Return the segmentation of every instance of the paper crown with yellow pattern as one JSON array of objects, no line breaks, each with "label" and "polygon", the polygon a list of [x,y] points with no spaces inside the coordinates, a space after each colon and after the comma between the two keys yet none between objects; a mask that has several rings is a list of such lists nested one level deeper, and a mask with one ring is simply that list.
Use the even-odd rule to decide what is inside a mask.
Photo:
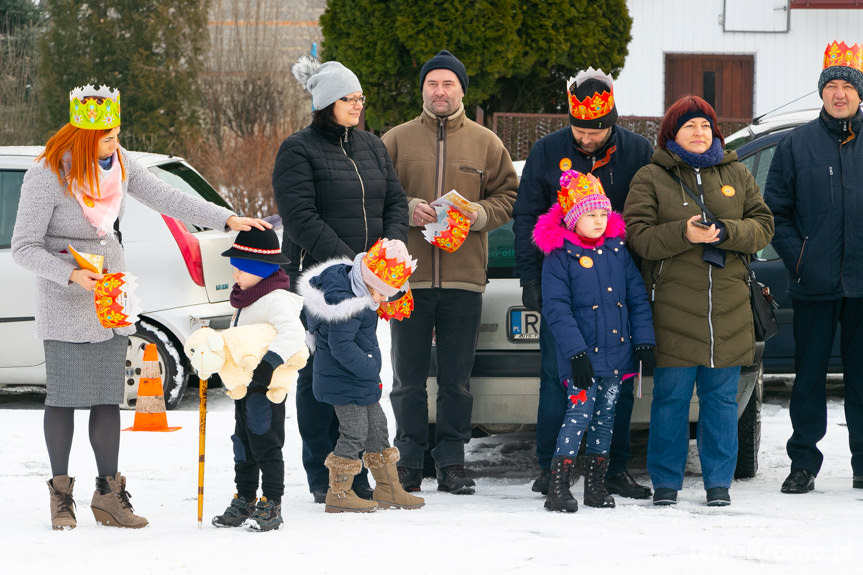
[{"label": "paper crown with yellow pattern", "polygon": [[858,96],[863,97],[863,46],[854,45],[849,47],[844,41],[840,42],[834,41],[826,47],[823,63],[823,69],[818,82],[818,89],[820,95],[825,85],[832,80],[842,80],[852,84],[858,93]]},{"label": "paper crown with yellow pattern", "polygon": [[573,170],[567,170],[562,175],[560,179],[561,188],[558,192],[558,202],[564,212],[564,222],[569,230],[574,230],[578,219],[584,214],[594,210],[601,209],[611,211],[610,199],[606,196],[599,180],[591,174],[583,174]]},{"label": "paper crown with yellow pattern", "polygon": [[590,67],[567,80],[567,89],[569,104],[570,121],[572,125],[586,129],[603,129],[608,128],[615,124],[618,117],[613,92],[613,82],[610,76],[601,70],[595,70]]},{"label": "paper crown with yellow pattern", "polygon": [[77,128],[96,130],[112,129],[120,125],[121,121],[120,114],[120,91],[103,85],[97,89],[92,85],[87,85],[83,87],[77,87],[70,92],[70,123]]},{"label": "paper crown with yellow pattern", "polygon": [[365,283],[389,299],[400,291],[409,289],[407,285],[408,279],[416,268],[418,262],[411,257],[404,243],[400,240],[381,238],[374,244],[362,258],[362,276]]}]

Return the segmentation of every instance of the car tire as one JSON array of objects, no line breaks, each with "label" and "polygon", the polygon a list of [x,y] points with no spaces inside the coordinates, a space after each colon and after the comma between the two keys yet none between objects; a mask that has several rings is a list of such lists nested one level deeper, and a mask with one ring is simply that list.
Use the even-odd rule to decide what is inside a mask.
[{"label": "car tire", "polygon": [[124,407],[133,408],[137,399],[137,392],[139,380],[143,364],[143,356],[146,345],[151,343],[156,345],[158,356],[160,378],[162,383],[166,409],[175,409],[180,403],[187,387],[187,376],[189,372],[184,364],[178,362],[182,362],[182,348],[164,328],[150,321],[141,318],[136,324],[136,333],[130,336],[126,356],[126,378],[124,382],[125,400]]},{"label": "car tire", "polygon": [[738,421],[738,454],[737,463],[734,475],[734,479],[745,479],[755,477],[758,467],[758,452],[760,447],[761,431],[761,410],[763,394],[763,366],[759,371],[756,385],[742,414]]}]

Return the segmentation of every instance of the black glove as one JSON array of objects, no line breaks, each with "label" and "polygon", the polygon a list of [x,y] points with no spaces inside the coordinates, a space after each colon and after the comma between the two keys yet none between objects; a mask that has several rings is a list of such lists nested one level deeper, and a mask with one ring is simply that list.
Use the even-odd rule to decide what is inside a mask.
[{"label": "black glove", "polygon": [[641,370],[643,376],[653,376],[656,365],[656,358],[653,345],[639,345],[634,347],[634,354],[636,361],[641,361]]},{"label": "black glove", "polygon": [[274,370],[273,366],[267,360],[262,360],[254,370],[252,376],[252,381],[267,386],[270,384]]},{"label": "black glove", "polygon": [[586,351],[571,357],[570,360],[573,386],[580,389],[588,389],[592,387],[594,371],[590,360]]},{"label": "black glove", "polygon": [[522,287],[522,303],[527,308],[534,311],[541,312],[542,306],[542,302],[541,285],[539,280],[528,280]]}]

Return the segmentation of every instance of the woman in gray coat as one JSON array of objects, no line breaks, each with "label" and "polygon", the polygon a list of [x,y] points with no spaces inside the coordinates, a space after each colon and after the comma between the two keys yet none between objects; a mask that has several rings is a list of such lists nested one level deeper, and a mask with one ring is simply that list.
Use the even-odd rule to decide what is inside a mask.
[{"label": "woman in gray coat", "polygon": [[[53,477],[48,481],[53,529],[71,529],[77,525],[72,491],[75,480],[67,474],[74,427],[75,408],[90,408],[89,433],[99,475],[91,505],[96,521],[105,525],[136,528],[146,527],[148,520],[134,514],[125,489],[126,479],[118,471],[120,427],[119,405],[123,397],[124,361],[129,335],[135,332],[134,326],[107,328],[98,320],[92,292],[104,273],[125,272],[124,250],[117,232],[124,209],[126,193],[152,208],[173,217],[180,217],[210,228],[238,230],[269,227],[263,220],[239,217],[228,210],[183,193],[166,184],[125,154],[118,141],[120,114],[119,91],[88,86],[70,93],[70,122],[49,139],[35,166],[25,174],[11,246],[14,261],[37,275],[36,335],[44,341],[47,374],[44,431]],[[105,257],[101,274],[79,268],[68,248],[70,244],[76,251]]]}]

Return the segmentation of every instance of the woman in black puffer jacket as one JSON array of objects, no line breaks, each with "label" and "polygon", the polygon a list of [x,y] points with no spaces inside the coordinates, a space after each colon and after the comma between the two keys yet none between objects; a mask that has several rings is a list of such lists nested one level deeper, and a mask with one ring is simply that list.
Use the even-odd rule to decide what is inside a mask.
[{"label": "woman in black puffer jacket", "polygon": [[[293,68],[294,75],[311,94],[314,108],[312,124],[287,138],[281,145],[276,158],[273,179],[275,197],[284,226],[282,251],[291,261],[286,270],[294,283],[301,271],[316,263],[340,257],[352,258],[358,253],[365,252],[381,237],[407,241],[408,217],[406,196],[385,147],[379,138],[371,133],[356,129],[365,100],[357,76],[338,62],[319,63],[304,56]],[[328,472],[323,463],[338,438],[338,421],[331,406],[317,401],[312,394],[313,355],[304,369],[300,371],[296,393],[298,425],[303,442],[303,461],[310,489],[317,502],[324,503],[328,484]],[[364,471],[356,480],[354,490],[360,495],[372,496]]]}]

